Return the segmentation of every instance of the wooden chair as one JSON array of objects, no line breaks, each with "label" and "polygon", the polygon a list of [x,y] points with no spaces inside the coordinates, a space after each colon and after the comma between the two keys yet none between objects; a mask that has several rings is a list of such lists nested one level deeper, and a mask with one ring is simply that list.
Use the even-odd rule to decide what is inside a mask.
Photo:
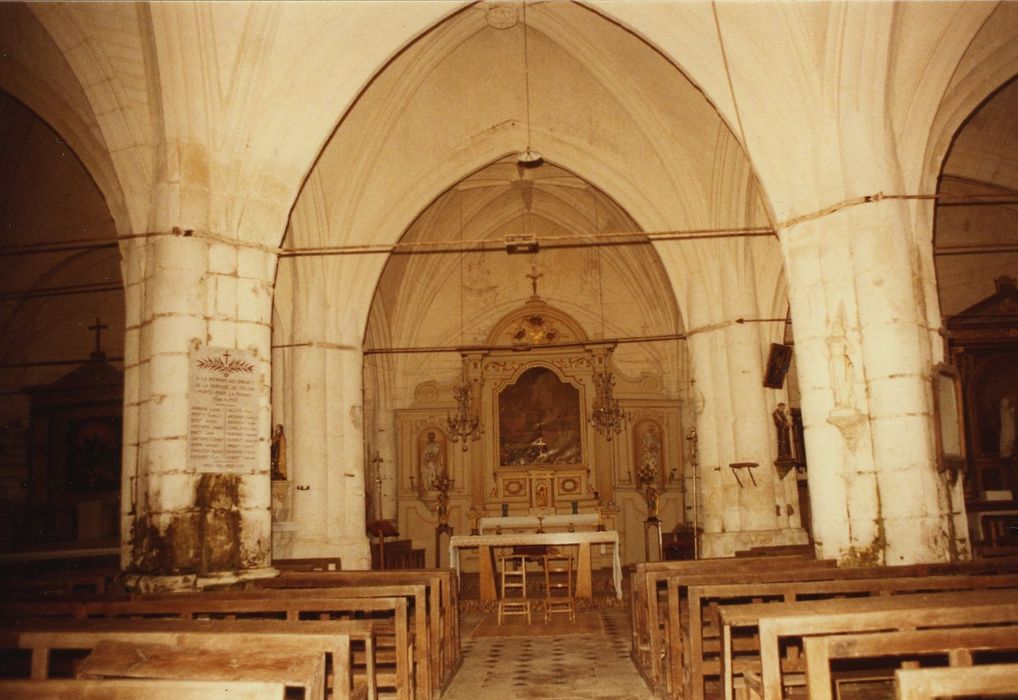
[{"label": "wooden chair", "polygon": [[545,584],[544,617],[545,623],[549,622],[552,614],[562,613],[567,614],[570,621],[575,621],[574,568],[574,556],[570,553],[556,553],[545,554],[542,559]]},{"label": "wooden chair", "polygon": [[531,621],[531,615],[530,602],[527,594],[526,565],[527,556],[522,554],[503,554],[498,557],[501,571],[501,596],[498,609],[498,622],[501,626],[504,616],[517,615],[525,616],[528,625]]}]

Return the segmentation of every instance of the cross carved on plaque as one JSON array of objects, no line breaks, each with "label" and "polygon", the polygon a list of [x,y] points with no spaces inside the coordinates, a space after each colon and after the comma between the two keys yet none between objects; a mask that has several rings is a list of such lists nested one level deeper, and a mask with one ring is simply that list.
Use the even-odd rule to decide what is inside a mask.
[{"label": "cross carved on plaque", "polygon": [[101,347],[101,332],[109,327],[105,324],[101,324],[101,319],[98,315],[95,320],[95,325],[89,326],[86,328],[95,332],[95,350],[93,355],[98,356],[104,354]]},{"label": "cross carved on plaque", "polygon": [[532,290],[532,296],[536,297],[540,295],[538,295],[538,280],[543,277],[543,273],[538,272],[536,266],[533,266],[531,272],[526,275],[525,276],[531,280]]}]

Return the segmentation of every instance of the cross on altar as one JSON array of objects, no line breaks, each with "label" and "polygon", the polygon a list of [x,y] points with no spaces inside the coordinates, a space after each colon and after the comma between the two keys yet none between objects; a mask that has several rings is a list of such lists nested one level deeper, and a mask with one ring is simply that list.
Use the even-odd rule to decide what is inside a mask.
[{"label": "cross on altar", "polygon": [[101,323],[101,319],[98,315],[95,320],[95,325],[89,326],[86,328],[95,332],[95,348],[94,355],[99,355],[103,354],[101,347],[101,332],[109,327]]},{"label": "cross on altar", "polygon": [[532,290],[532,296],[538,296],[538,280],[543,277],[543,273],[538,272],[536,266],[534,266],[529,274],[524,275],[531,280]]}]

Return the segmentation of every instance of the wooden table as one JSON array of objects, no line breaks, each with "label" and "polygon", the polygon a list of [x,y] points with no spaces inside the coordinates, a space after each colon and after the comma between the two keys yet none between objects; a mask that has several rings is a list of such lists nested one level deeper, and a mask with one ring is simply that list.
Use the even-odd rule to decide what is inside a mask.
[{"label": "wooden table", "polygon": [[79,666],[78,677],[83,679],[126,678],[276,682],[289,687],[300,687],[304,689],[304,698],[319,700],[325,698],[325,655],[317,652],[295,653],[291,650],[285,652],[271,649],[244,649],[240,651],[217,651],[165,645],[102,641],[97,644],[92,652]]},{"label": "wooden table", "polygon": [[482,600],[497,600],[496,571],[494,556],[494,549],[503,547],[532,546],[578,547],[576,588],[575,593],[576,598],[591,598],[593,594],[592,588],[591,545],[596,544],[610,544],[613,548],[613,581],[617,598],[622,599],[621,580],[621,569],[618,532],[614,531],[595,531],[591,532],[521,533],[494,535],[468,535],[451,537],[449,545],[451,566],[460,574],[459,549],[477,547],[479,555],[480,595]]}]

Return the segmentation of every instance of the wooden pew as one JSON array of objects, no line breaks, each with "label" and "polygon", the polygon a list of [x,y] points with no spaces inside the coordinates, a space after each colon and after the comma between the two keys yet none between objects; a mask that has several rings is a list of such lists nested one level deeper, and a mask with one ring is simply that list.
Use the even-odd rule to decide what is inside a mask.
[{"label": "wooden pew", "polygon": [[420,569],[424,567],[425,550],[420,548],[414,549],[412,540],[405,539],[389,542],[384,545],[384,563],[381,559],[380,548],[372,548],[372,569],[379,570]]},{"label": "wooden pew", "polygon": [[[323,600],[335,597],[363,599],[405,597],[409,605],[408,613],[413,615],[414,645],[416,652],[416,687],[423,700],[429,700],[437,689],[438,658],[431,655],[432,630],[429,626],[427,588],[422,584],[394,584],[390,582],[364,586],[344,586],[336,588],[318,588],[312,589],[297,587],[283,589],[273,588],[216,591],[201,593],[162,594],[135,596],[135,601],[148,603],[186,599],[198,599],[202,605],[207,601],[255,601],[265,599],[277,600],[290,599],[296,600],[313,599]],[[436,626],[434,632],[440,636],[440,628]],[[441,641],[439,637],[434,643],[439,646]]]},{"label": "wooden pew", "polygon": [[170,680],[207,680],[223,682],[259,682],[282,683],[287,689],[301,689],[303,700],[325,700],[325,654],[295,648],[292,644],[281,646],[264,642],[242,646],[239,652],[234,647],[228,650],[157,644],[141,644],[107,640],[96,643],[91,652],[77,667],[77,678],[88,680],[127,678]]},{"label": "wooden pew", "polygon": [[[799,559],[795,566],[785,566],[785,558],[776,558],[772,564],[762,569],[729,569],[714,563],[711,569],[697,571],[693,574],[676,571],[668,572],[654,564],[656,571],[647,575],[666,585],[665,602],[658,606],[664,608],[666,630],[660,632],[652,626],[645,626],[644,630],[653,643],[653,635],[658,632],[665,641],[664,678],[654,674],[648,658],[640,671],[659,692],[666,690],[675,698],[683,694],[683,634],[674,632],[684,627],[681,611],[685,601],[685,591],[689,585],[727,584],[750,581],[761,582],[826,580],[959,574],[988,575],[995,574],[1018,573],[1018,559],[1005,559],[992,562],[963,562],[924,564],[888,567],[866,567],[834,568],[831,562],[811,562]],[[729,561],[733,560],[702,560],[710,562]],[[692,696],[701,699],[702,691]],[[639,666],[642,660],[633,655]],[[634,627],[638,615],[634,612]],[[700,652],[694,649],[693,658]]]},{"label": "wooden pew", "polygon": [[[376,650],[375,681],[378,687],[394,687],[400,700],[416,698],[414,661],[416,653],[415,641],[408,615],[408,603],[405,597],[380,597],[350,598],[339,595],[337,591],[329,591],[329,595],[319,598],[292,596],[224,599],[214,600],[211,594],[178,594],[162,600],[14,603],[0,603],[0,619],[57,618],[160,618],[197,619],[202,618],[228,620],[240,617],[280,619],[303,623],[336,617],[381,616],[387,622],[392,621],[391,633],[394,637],[394,668],[391,672],[380,667],[389,660]],[[387,632],[376,625],[374,631],[376,640]]]},{"label": "wooden pew", "polygon": [[[781,657],[779,643],[782,639],[831,634],[884,630],[896,630],[996,624],[1001,625],[1018,625],[1018,591],[1013,589],[942,593],[921,593],[861,598],[844,598],[788,603],[763,603],[723,606],[718,610],[722,621],[722,676],[726,700],[732,700],[734,693],[732,666],[732,628],[758,627],[761,671],[759,693],[765,700],[780,700],[783,690]],[[753,692],[753,683],[746,685]]]},{"label": "wooden pew", "polygon": [[[926,577],[917,574],[927,567],[887,567],[883,568],[832,570],[812,581],[808,576],[819,572],[801,572],[792,580],[735,584],[690,585],[687,591],[687,622],[669,620],[678,628],[670,628],[671,641],[677,637],[689,641],[682,645],[687,653],[686,666],[688,670],[687,687],[691,698],[703,698],[706,677],[720,674],[720,667],[708,662],[705,634],[721,628],[717,613],[718,606],[752,600],[758,603],[771,602],[791,603],[805,597],[813,600],[850,596],[858,597],[958,590],[979,590],[999,588],[1018,588],[1018,574],[970,576],[964,575]],[[669,663],[672,675],[677,677],[682,668],[682,648],[673,648]]]},{"label": "wooden pew", "polygon": [[308,558],[274,559],[272,563],[275,568],[282,572],[299,572],[338,571],[342,570],[340,557],[310,557]]},{"label": "wooden pew", "polygon": [[459,598],[458,579],[453,569],[422,569],[420,570],[320,572],[287,573],[275,578],[258,580],[250,584],[258,588],[342,588],[350,586],[372,586],[388,584],[423,584],[427,587],[428,601],[428,618],[430,633],[430,644],[433,666],[438,672],[433,674],[433,681],[437,681],[436,690],[447,686],[462,661],[459,624]]},{"label": "wooden pew", "polygon": [[122,592],[116,583],[120,571],[106,567],[90,567],[82,569],[71,569],[66,571],[14,574],[5,574],[0,580],[0,590],[5,598],[33,598],[71,596],[86,596],[99,597]]},{"label": "wooden pew", "polygon": [[[1018,635],[1012,626],[1000,627],[911,630],[906,632],[883,632],[807,637],[803,639],[806,664],[806,680],[808,696],[811,700],[833,700],[831,662],[841,659],[879,659],[883,662],[896,658],[937,657],[952,667],[973,665],[974,652],[996,651],[1018,652]],[[1015,674],[1012,687],[1018,686],[1018,673]]]},{"label": "wooden pew", "polygon": [[0,695],[7,700],[137,700],[141,698],[148,700],[284,700],[286,687],[280,683],[246,682],[141,680],[74,680],[62,679],[41,681],[29,680],[0,680]]},{"label": "wooden pew", "polygon": [[[51,678],[50,663],[53,652],[64,650],[89,650],[101,641],[170,645],[202,650],[233,649],[240,647],[258,648],[267,645],[297,653],[311,651],[326,655],[331,663],[332,698],[375,698],[374,673],[373,622],[368,620],[303,621],[298,624],[282,620],[248,620],[108,619],[31,619],[15,621],[0,631],[0,650],[22,649],[30,652],[30,674],[32,679],[41,680]],[[352,676],[350,638],[366,638],[367,664],[366,682],[355,684]]]},{"label": "wooden pew", "polygon": [[900,669],[896,671],[897,699],[902,700],[931,700],[935,698],[957,696],[1014,696],[1016,687],[1015,680],[1018,676],[1018,664],[993,664],[970,667],[911,669]]},{"label": "wooden pew", "polygon": [[659,586],[673,576],[719,574],[746,575],[755,571],[800,569],[807,565],[828,568],[834,567],[836,562],[828,561],[819,563],[796,556],[782,556],[770,558],[750,558],[740,559],[726,558],[660,562],[637,564],[631,578],[632,650],[631,655],[652,686],[660,687],[662,680],[662,656],[665,646],[663,637],[666,626],[660,612]]}]

